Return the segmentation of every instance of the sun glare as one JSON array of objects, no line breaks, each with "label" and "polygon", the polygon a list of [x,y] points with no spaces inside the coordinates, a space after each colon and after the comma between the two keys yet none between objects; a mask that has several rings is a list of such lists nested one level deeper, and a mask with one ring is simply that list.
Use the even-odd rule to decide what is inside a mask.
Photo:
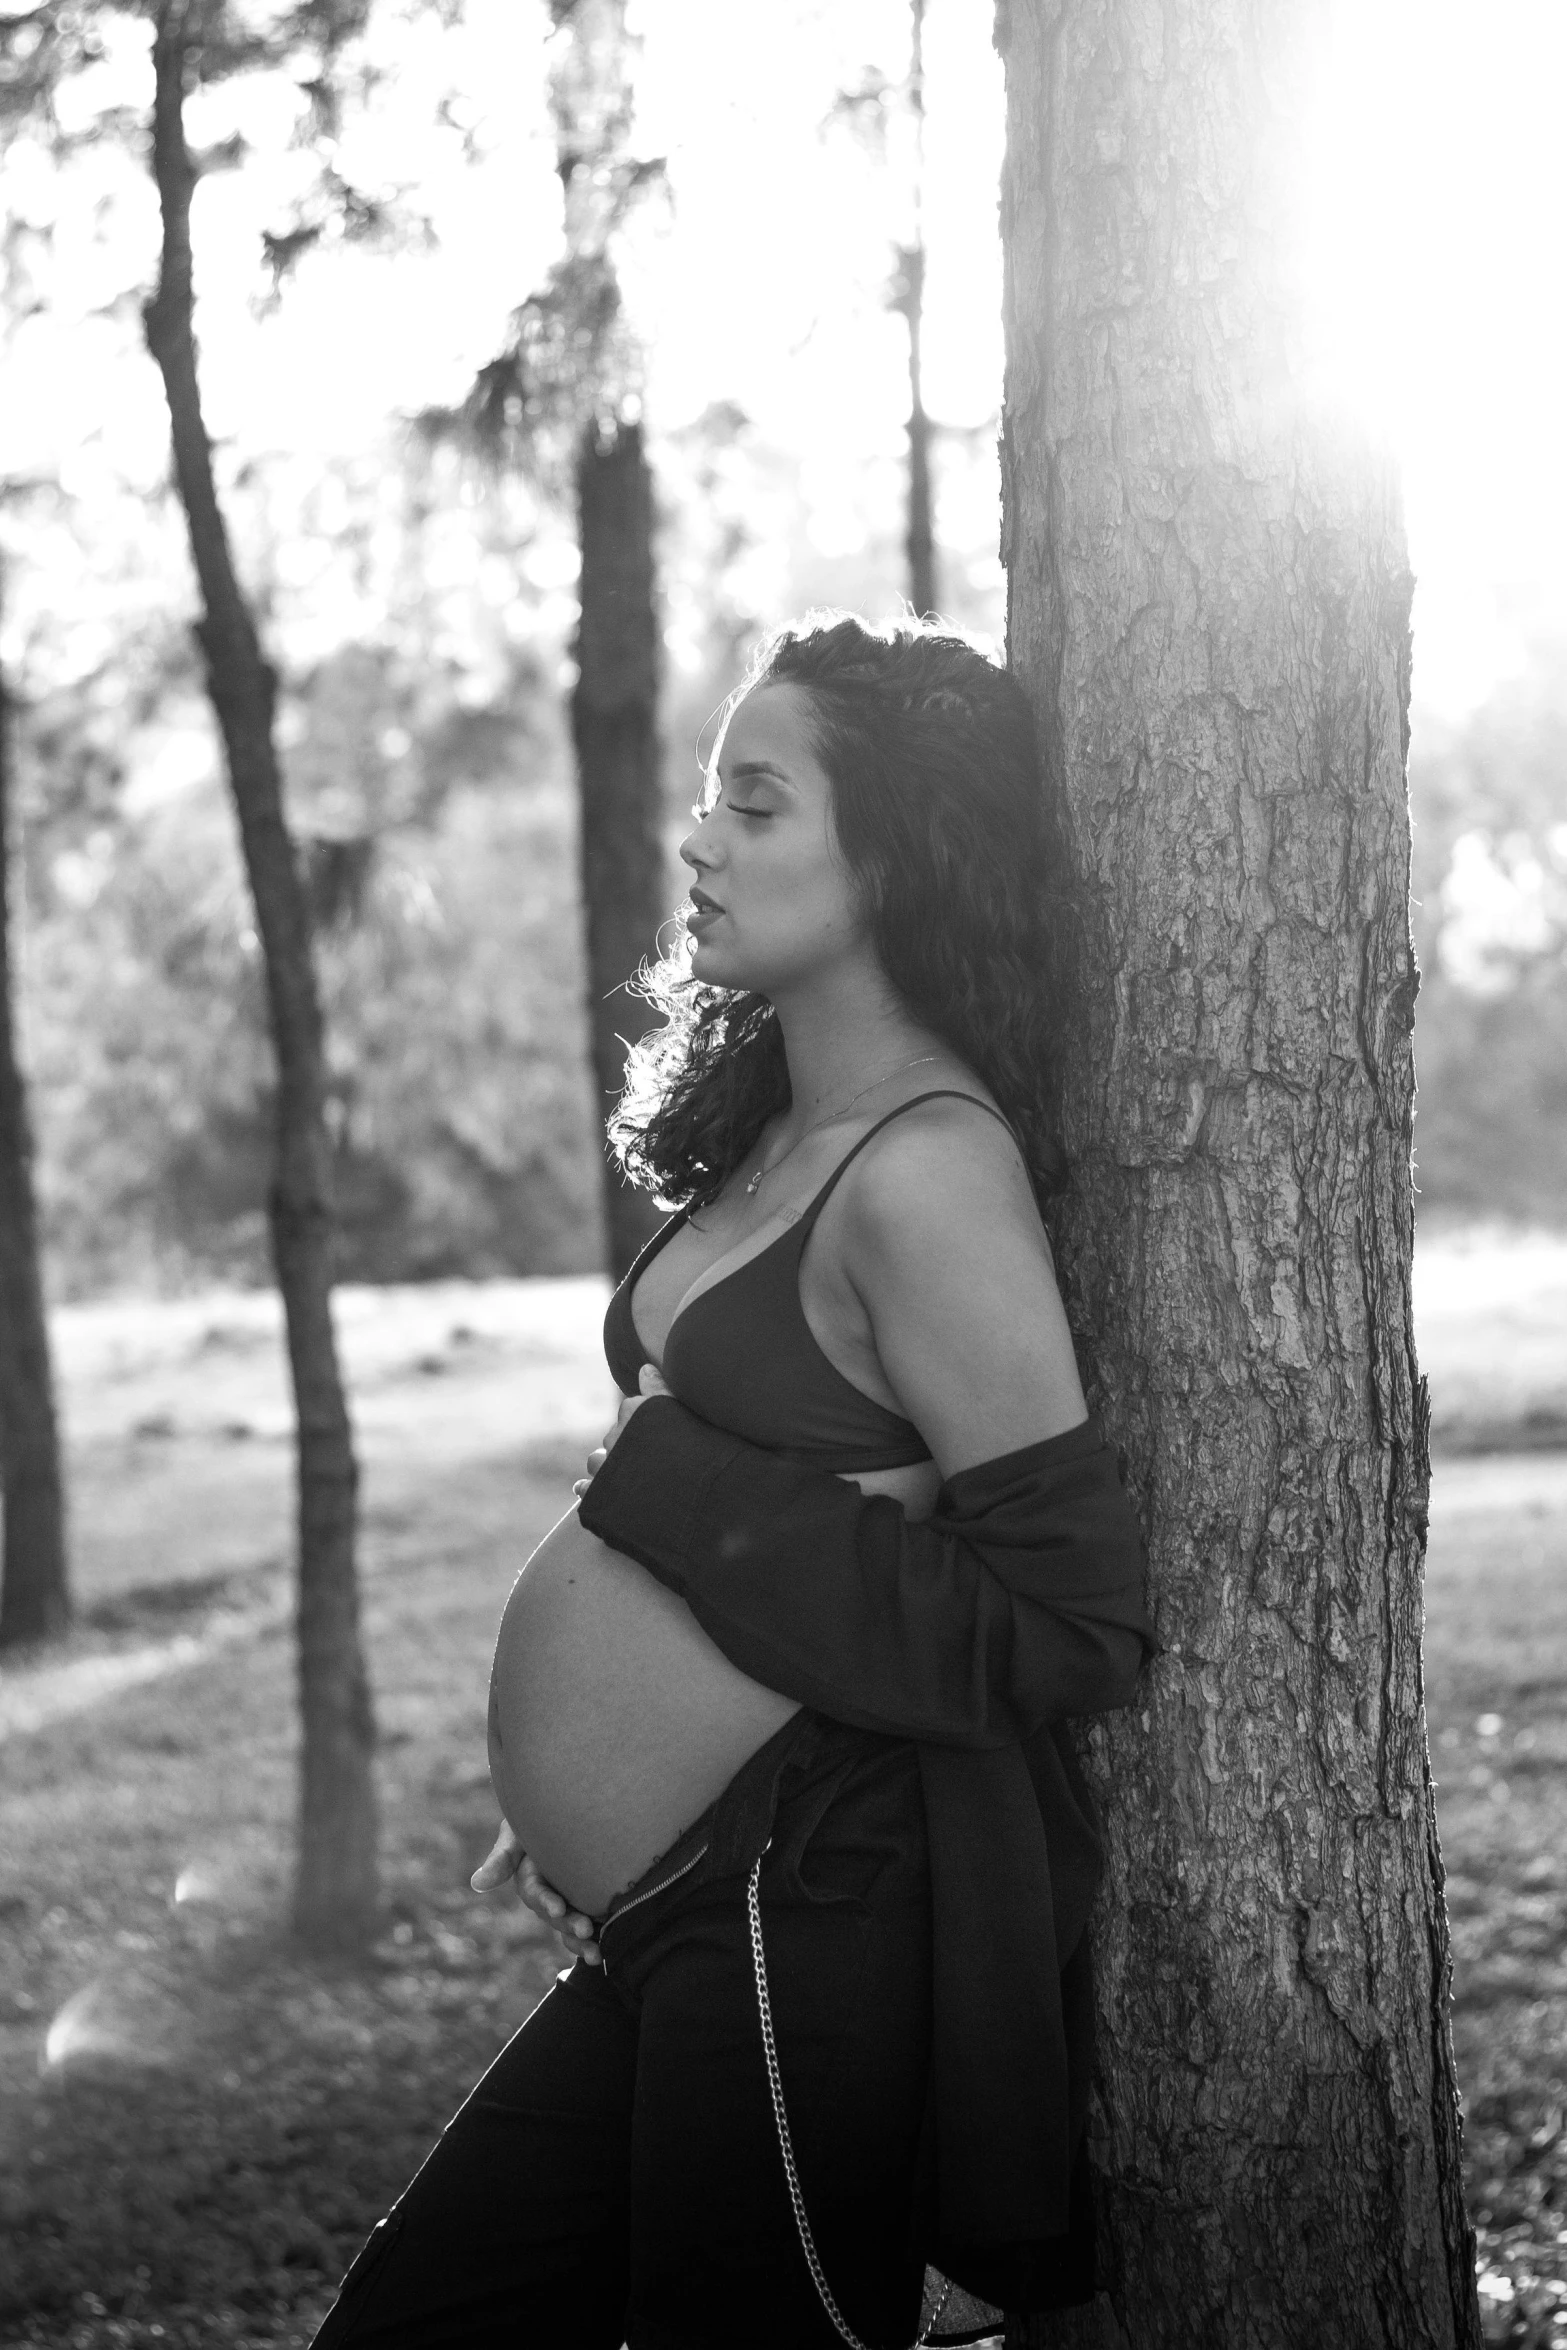
[{"label": "sun glare", "polygon": [[1558,167],[1560,91],[1567,76],[1567,11],[1558,0],[1497,0],[1479,16],[1449,0],[1336,0],[1322,66],[1302,201],[1310,359],[1320,389],[1390,444],[1400,463],[1417,588],[1417,695],[1457,711],[1526,652],[1530,635],[1567,624],[1555,552],[1567,530],[1567,484],[1559,422],[1567,333],[1560,296],[1565,221]]},{"label": "sun glare", "polygon": [[57,2071],[75,2059],[91,2055],[117,2055],[127,2052],[130,2044],[127,2033],[114,2014],[107,1984],[100,1978],[71,1996],[55,2014],[46,2030],[40,2068],[45,2072]]}]

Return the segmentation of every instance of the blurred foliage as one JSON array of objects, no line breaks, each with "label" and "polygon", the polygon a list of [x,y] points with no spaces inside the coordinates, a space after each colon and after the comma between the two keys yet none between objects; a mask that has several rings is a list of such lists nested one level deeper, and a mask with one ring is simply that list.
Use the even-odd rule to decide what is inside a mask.
[{"label": "blurred foliage", "polygon": [[[292,795],[317,912],[344,1275],[355,1278],[585,1269],[595,1261],[595,1184],[585,1080],[568,771],[553,697],[522,665],[498,705],[414,712],[384,649],[349,648],[304,679],[283,705],[295,734]],[[68,1290],[211,1276],[264,1279],[271,1078],[259,955],[214,745],[210,772],[146,806],[124,792],[113,811],[40,823],[28,841],[28,1043],[40,1133],[40,1176],[56,1283]],[[365,802],[360,823],[344,822],[353,796]],[[206,731],[192,693],[189,733]]]},{"label": "blurred foliage", "polygon": [[[294,818],[308,859],[329,1023],[345,1274],[366,1279],[583,1270],[598,1262],[596,1142],[585,1059],[573,806],[560,694],[569,611],[564,532],[517,487],[476,489],[456,455],[405,445],[398,501],[388,495],[389,466],[309,484],[304,514],[265,467],[252,467],[239,495],[250,557],[280,637],[302,656],[286,675],[280,717]],[[270,1076],[258,960],[217,754],[179,612],[126,596],[123,637],[37,693],[51,631],[34,621],[35,662],[17,672],[24,836],[24,997],[52,1283],[58,1293],[265,1276],[264,1195]],[[1416,923],[1424,974],[1417,1024],[1421,1212],[1567,1219],[1567,717],[1555,660],[1542,660],[1460,727],[1417,721],[1410,764],[1416,820]],[[824,554],[802,526],[798,459],[759,444],[738,411],[722,406],[661,445],[667,628],[672,650],[666,731],[671,840],[696,789],[700,738],[761,627],[776,614],[828,599],[884,608],[900,562],[895,479],[879,526],[843,554]],[[333,567],[354,573],[374,626],[318,654],[305,607]],[[995,612],[988,579],[965,590],[959,565],[952,605],[981,627]],[[315,549],[311,595],[298,582],[300,544]],[[337,520],[329,542],[308,526],[328,506]]]},{"label": "blurred foliage", "polygon": [[1416,722],[1409,763],[1415,824],[1414,921],[1423,975],[1417,1014],[1417,1163],[1421,1211],[1567,1222],[1567,646],[1539,644],[1529,664],[1459,725]]},{"label": "blurred foliage", "polygon": [[[346,1277],[584,1270],[597,1261],[595,1147],[587,1088],[568,751],[559,707],[558,592],[534,579],[538,515],[519,493],[472,485],[457,461],[412,443],[299,482],[285,465],[251,464],[235,473],[232,509],[272,639],[290,654],[278,706],[291,813],[316,908]],[[261,967],[219,756],[184,619],[178,554],[153,529],[140,537],[141,566],[161,574],[162,597],[122,599],[123,640],[36,600],[22,614],[16,663],[23,1003],[51,1278],[57,1292],[224,1277],[264,1279],[271,1074]]]}]

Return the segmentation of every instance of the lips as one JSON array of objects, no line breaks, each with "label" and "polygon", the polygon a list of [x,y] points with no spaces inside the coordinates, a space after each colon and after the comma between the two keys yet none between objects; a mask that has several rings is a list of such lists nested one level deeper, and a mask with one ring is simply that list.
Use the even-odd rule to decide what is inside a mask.
[{"label": "lips", "polygon": [[698,936],[724,912],[702,889],[693,887],[689,893],[691,909],[686,918],[686,927],[689,934]]}]

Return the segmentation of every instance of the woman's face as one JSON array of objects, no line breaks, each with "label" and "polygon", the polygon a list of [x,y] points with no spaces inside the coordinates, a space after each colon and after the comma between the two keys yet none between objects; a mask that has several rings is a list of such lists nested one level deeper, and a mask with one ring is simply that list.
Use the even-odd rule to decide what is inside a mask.
[{"label": "woman's face", "polygon": [[810,742],[808,695],[796,685],[778,683],[755,686],[731,712],[709,771],[707,810],[679,850],[694,874],[688,930],[693,942],[692,975],[710,984],[756,991],[772,999],[804,980],[818,982],[838,966],[870,954],[868,934],[833,830],[830,784]]}]

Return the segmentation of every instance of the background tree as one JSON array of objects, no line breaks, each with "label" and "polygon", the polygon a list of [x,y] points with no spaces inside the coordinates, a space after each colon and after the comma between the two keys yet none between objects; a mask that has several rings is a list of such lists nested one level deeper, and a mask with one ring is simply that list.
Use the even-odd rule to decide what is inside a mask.
[{"label": "background tree", "polygon": [[[18,819],[12,697],[9,682],[0,671],[0,1646],[58,1635],[70,1621],[65,1492],[40,1260],[31,1121],[19,1048],[15,948],[11,928]],[[30,10],[0,26],[0,129],[49,114],[54,83],[83,52],[80,30],[53,22],[51,11]],[[32,303],[18,224],[6,221],[0,258],[0,306],[8,323]]]},{"label": "background tree", "polygon": [[[12,690],[0,671],[0,1647],[61,1634],[70,1620],[70,1585],[66,1560],[66,1503],[38,1243],[38,1206],[33,1195],[33,1133],[16,1029],[16,949],[12,935],[12,903],[16,897],[16,782]],[[47,114],[65,53],[79,46],[38,8],[0,25],[0,128]],[[6,221],[0,256],[0,307],[8,324],[34,301],[21,258],[23,235],[14,221]]]},{"label": "background tree", "polygon": [[906,538],[910,602],[922,616],[936,611],[938,599],[931,470],[932,425],[924,403],[922,346],[927,253],[924,226],[924,154],[925,86],[923,43],[925,0],[910,0],[911,40],[908,98],[913,127],[912,226],[909,243],[900,249],[894,301],[907,324],[910,408],[907,425],[909,479]]},{"label": "background tree", "polygon": [[300,1827],[294,1898],[295,1929],[312,1945],[352,1947],[372,1931],[377,1895],[372,1706],[360,1638],[355,1556],[357,1467],[332,1318],[332,1224],[322,1031],[306,887],[285,815],[274,728],[275,680],[237,576],[214,478],[196,364],[190,212],[197,171],[185,138],[184,107],[189,76],[229,64],[216,11],[181,0],[163,0],[156,13],[151,160],[163,225],[159,281],[146,312],[146,340],[163,376],[171,423],[175,474],[203,604],[197,632],[228,771],[265,960],[270,1025],[277,1061],[275,1164],[268,1211],[296,1407],[298,1482],[299,1675],[303,1733]]},{"label": "background tree", "polygon": [[[627,1046],[650,1025],[647,1009],[625,986],[626,975],[656,953],[658,928],[667,911],[662,830],[662,767],[657,722],[662,645],[656,606],[653,479],[638,419],[586,425],[578,445],[575,471],[581,564],[581,610],[576,646],[578,671],[571,708],[581,815],[580,855],[596,1107],[605,1112],[621,1090]],[[630,1189],[606,1160],[604,1204],[611,1270],[618,1281],[656,1227],[659,1218],[646,1194]]]},{"label": "background tree", "polygon": [[10,913],[14,816],[11,691],[0,673],[0,1494],[0,1646],[59,1634],[70,1618],[64,1489],[38,1247],[30,1123],[16,1031]]},{"label": "background tree", "polygon": [[1411,584],[1394,484],[1304,396],[1291,241],[1308,97],[1327,12],[1124,0],[1007,0],[998,20],[1008,79],[1008,362],[1003,459],[1011,657],[1040,713],[1051,805],[1084,910],[1065,1068],[1064,1125],[1077,1180],[1060,1220],[1061,1259],[1099,1410],[1125,1451],[1151,1536],[1153,1606],[1165,1651],[1149,1672],[1144,1707],[1093,1730],[1092,1765],[1111,1790],[1111,1882],[1098,1940],[1101,2052],[1095,2142],[1111,2301],[1136,2350],[1172,2345],[1474,2345],[1479,2333],[1448,2026],[1449,1950],[1421,1697],[1421,1570],[1430,1464],[1410,1318],[1413,961],[1405,768]]},{"label": "background tree", "polygon": [[[580,874],[595,1115],[600,1124],[622,1089],[626,1051],[655,1017],[625,983],[641,962],[656,955],[659,926],[667,913],[658,707],[662,656],[654,541],[655,491],[642,428],[642,357],[625,315],[615,255],[618,234],[663,167],[630,151],[634,104],[625,0],[550,0],[559,48],[550,76],[564,214],[564,253],[544,288],[519,306],[506,348],[483,370],[461,421],[467,433],[494,459],[508,454],[537,475],[568,473],[577,526],[579,618],[571,718],[578,782]],[[627,1185],[605,1153],[602,1206],[610,1267],[618,1281],[661,1220],[647,1195]],[[426,427],[449,432],[455,419],[431,414]]]},{"label": "background tree", "polygon": [[925,232],[925,91],[924,36],[926,0],[909,0],[910,40],[908,73],[902,84],[871,66],[855,89],[840,94],[832,119],[849,121],[886,157],[890,131],[899,114],[906,114],[910,133],[906,238],[898,243],[890,292],[890,305],[906,322],[909,393],[904,549],[907,567],[907,597],[916,614],[934,613],[939,601],[931,453],[936,431],[925,405],[923,383],[923,341],[927,252]]}]

